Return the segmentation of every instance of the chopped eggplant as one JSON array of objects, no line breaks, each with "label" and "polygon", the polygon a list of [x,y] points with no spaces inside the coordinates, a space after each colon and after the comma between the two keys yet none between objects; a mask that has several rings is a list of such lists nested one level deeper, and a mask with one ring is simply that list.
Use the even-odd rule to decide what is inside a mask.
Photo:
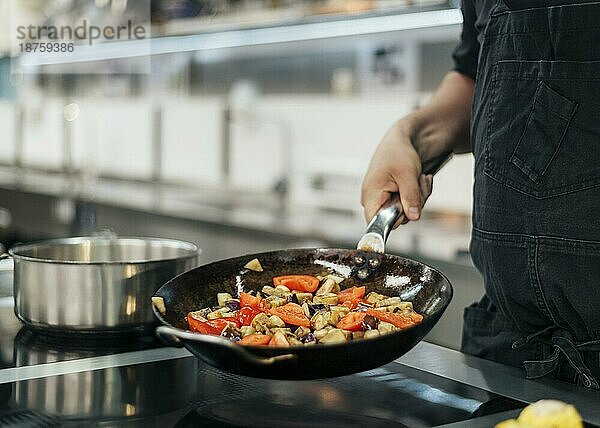
[{"label": "chopped eggplant", "polygon": [[165,315],[166,313],[166,308],[164,300],[162,297],[154,296],[151,299],[152,302],[161,315]]},{"label": "chopped eggplant", "polygon": [[379,324],[379,320],[373,316],[371,315],[366,315],[363,320],[361,325],[361,329],[364,331],[369,330],[375,330],[377,329]]},{"label": "chopped eggplant", "polygon": [[346,315],[350,312],[350,308],[349,308],[346,306],[341,306],[335,305],[329,307],[329,310],[333,312],[338,312],[341,318],[342,317]]},{"label": "chopped eggplant", "polygon": [[293,292],[293,293],[296,297],[298,301],[298,304],[302,305],[305,302],[311,302],[313,297],[312,293],[304,292]]},{"label": "chopped eggplant", "polygon": [[325,280],[330,279],[336,282],[336,284],[340,284],[345,278],[343,277],[331,274],[324,276],[324,278]]},{"label": "chopped eggplant", "polygon": [[356,332],[352,332],[352,340],[355,340],[364,338],[365,334],[365,332],[363,331],[354,331]]},{"label": "chopped eggplant", "polygon": [[291,346],[303,345],[303,342],[302,342],[297,338],[293,336],[287,336],[287,339],[288,341]]},{"label": "chopped eggplant", "polygon": [[311,344],[316,343],[317,340],[314,334],[313,333],[309,333],[305,335],[304,334],[301,338],[300,336],[300,341],[305,344]]},{"label": "chopped eggplant", "polygon": [[285,305],[287,302],[288,304],[287,299],[277,296],[274,295],[269,297],[265,300],[270,303],[271,308],[273,308]]},{"label": "chopped eggplant", "polygon": [[217,296],[218,305],[223,308],[228,300],[232,300],[234,298],[228,293],[218,293]]},{"label": "chopped eggplant", "polygon": [[234,342],[237,341],[241,340],[242,336],[242,332],[231,324],[228,324],[223,330],[220,335],[229,339]]},{"label": "chopped eggplant", "polygon": [[398,329],[393,324],[385,322],[380,322],[377,329],[378,329],[380,333],[388,333]]},{"label": "chopped eggplant", "polygon": [[315,295],[313,299],[313,303],[318,303],[332,305],[337,305],[339,298],[337,294],[333,293],[324,293],[326,294],[319,295]]},{"label": "chopped eggplant", "polygon": [[295,335],[300,338],[301,337],[303,337],[307,335],[312,332],[311,331],[310,328],[299,326],[294,332]]},{"label": "chopped eggplant", "polygon": [[364,339],[367,339],[380,336],[380,334],[379,330],[369,330],[364,332]]},{"label": "chopped eggplant", "polygon": [[386,296],[380,294],[375,292],[372,292],[368,294],[365,300],[370,303],[373,304],[374,304],[377,302],[386,298]]},{"label": "chopped eggplant", "polygon": [[271,328],[279,327],[281,328],[285,327],[285,323],[280,317],[276,315],[273,315],[269,317],[269,319],[268,326]]},{"label": "chopped eggplant", "polygon": [[242,326],[240,329],[241,334],[242,332],[242,337],[243,337],[256,333],[256,330],[251,326]]},{"label": "chopped eggplant", "polygon": [[343,343],[347,341],[347,337],[343,330],[337,329],[332,329],[321,339],[318,341],[321,343]]},{"label": "chopped eggplant", "polygon": [[326,336],[329,331],[333,329],[334,328],[330,326],[326,326],[325,328],[319,330],[315,330],[313,334],[317,341],[319,341]]},{"label": "chopped eggplant", "polygon": [[323,295],[329,293],[336,293],[340,291],[340,288],[337,282],[330,278],[327,278],[323,284],[316,292],[316,296]]},{"label": "chopped eggplant", "polygon": [[262,291],[263,294],[268,295],[273,295],[274,291],[275,293],[275,288],[270,286],[264,286],[261,291]]},{"label": "chopped eggplant", "polygon": [[240,304],[239,300],[235,299],[230,299],[232,300],[228,300],[225,304],[225,307],[229,309],[230,311],[234,312],[240,309]]},{"label": "chopped eggplant", "polygon": [[385,307],[399,304],[402,302],[401,301],[400,297],[389,297],[391,298],[386,298],[375,302],[375,307]]},{"label": "chopped eggplant", "polygon": [[296,293],[292,293],[288,295],[286,300],[290,303],[300,304],[300,302]]},{"label": "chopped eggplant", "polygon": [[311,319],[311,326],[316,330],[320,330],[327,326],[329,324],[327,319],[325,315],[325,313],[319,312],[314,315]]},{"label": "chopped eggplant", "polygon": [[244,268],[254,271],[259,272],[263,272],[263,268],[260,262],[257,258],[255,258],[244,265]]},{"label": "chopped eggplant", "polygon": [[290,289],[287,287],[283,285],[277,285],[274,290],[273,295],[281,297],[287,297],[287,295],[291,293]]}]

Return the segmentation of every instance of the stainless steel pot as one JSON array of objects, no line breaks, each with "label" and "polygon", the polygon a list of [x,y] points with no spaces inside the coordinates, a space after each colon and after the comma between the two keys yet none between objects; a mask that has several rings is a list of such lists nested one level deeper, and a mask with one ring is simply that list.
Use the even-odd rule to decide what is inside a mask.
[{"label": "stainless steel pot", "polygon": [[105,237],[100,236],[59,239],[15,246],[8,251],[14,262],[14,284],[15,314],[28,326],[51,333],[80,332],[98,332],[113,333],[143,331],[153,326],[155,322],[151,306],[151,297],[162,284],[181,273],[197,266],[199,250],[194,244],[180,241],[154,238]]}]

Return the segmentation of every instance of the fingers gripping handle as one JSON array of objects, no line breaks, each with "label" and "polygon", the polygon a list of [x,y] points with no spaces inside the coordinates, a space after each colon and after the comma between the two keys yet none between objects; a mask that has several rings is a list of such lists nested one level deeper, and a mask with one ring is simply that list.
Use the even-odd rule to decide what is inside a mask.
[{"label": "fingers gripping handle", "polygon": [[[383,253],[385,250],[385,244],[390,233],[394,225],[402,213],[402,208],[398,193],[391,195],[387,203],[380,208],[367,227],[365,233],[358,243],[357,248],[361,250]],[[423,165],[423,174],[434,174],[451,158],[452,152],[447,152],[429,161]]]}]

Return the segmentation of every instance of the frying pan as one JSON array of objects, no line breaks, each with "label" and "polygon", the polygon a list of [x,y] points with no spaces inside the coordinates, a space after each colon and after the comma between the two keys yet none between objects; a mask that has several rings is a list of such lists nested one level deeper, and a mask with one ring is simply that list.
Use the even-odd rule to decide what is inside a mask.
[{"label": "frying pan", "polygon": [[[157,328],[157,335],[171,346],[184,347],[201,360],[220,369],[246,376],[288,380],[315,379],[345,375],[368,370],[392,361],[410,350],[427,334],[440,318],[452,298],[452,287],[448,279],[439,271],[423,263],[398,256],[383,254],[384,244],[391,229],[400,214],[397,203],[391,203],[380,210],[369,225],[356,250],[340,249],[297,249],[268,252],[233,258],[201,266],[175,277],[160,288],[154,295],[164,298],[166,313],[162,316],[155,307],[153,311],[163,325]],[[186,330],[185,318],[188,312],[215,305],[217,292],[227,292],[235,296],[240,291],[261,290],[264,285],[270,285],[274,276],[290,274],[322,275],[329,272],[345,277],[341,288],[365,285],[367,294],[372,291],[389,296],[398,296],[404,301],[410,301],[416,311],[424,316],[422,323],[403,330],[399,330],[373,338],[334,344],[319,344],[286,348],[261,346],[241,346],[222,337],[198,334]],[[263,267],[263,272],[255,272],[242,268],[246,263],[257,257]]]}]

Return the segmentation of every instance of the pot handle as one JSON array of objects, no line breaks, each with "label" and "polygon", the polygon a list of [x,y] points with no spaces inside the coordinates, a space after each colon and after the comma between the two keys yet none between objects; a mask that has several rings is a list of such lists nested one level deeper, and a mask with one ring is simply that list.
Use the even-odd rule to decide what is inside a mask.
[{"label": "pot handle", "polygon": [[180,348],[184,346],[185,341],[198,343],[202,343],[213,346],[220,346],[226,348],[244,361],[255,366],[266,367],[271,366],[277,362],[284,361],[293,360],[297,358],[295,354],[287,354],[270,357],[260,357],[245,349],[245,348],[219,336],[214,336],[195,333],[163,325],[156,328],[156,335],[168,345]]},{"label": "pot handle", "polygon": [[[393,226],[396,222],[402,213],[402,207],[400,202],[398,193],[393,193],[390,197],[386,204],[383,205],[368,225],[364,234],[357,245],[357,249],[367,251],[373,251],[381,253],[385,253],[385,244]],[[452,152],[446,152],[439,156],[432,159],[423,165],[423,174],[434,174],[452,157]]]}]

